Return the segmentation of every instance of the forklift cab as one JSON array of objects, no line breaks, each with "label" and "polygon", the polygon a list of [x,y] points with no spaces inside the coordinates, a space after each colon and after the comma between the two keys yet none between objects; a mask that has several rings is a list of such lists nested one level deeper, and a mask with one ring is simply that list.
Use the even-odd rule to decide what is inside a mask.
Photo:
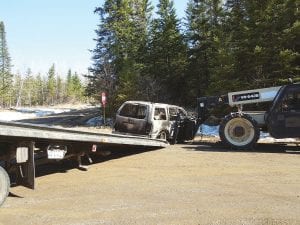
[{"label": "forklift cab", "polygon": [[276,138],[300,138],[300,84],[293,84],[287,85],[282,87],[278,92],[275,98],[272,106],[270,110],[267,115],[266,121],[268,125],[268,129],[271,135]]}]

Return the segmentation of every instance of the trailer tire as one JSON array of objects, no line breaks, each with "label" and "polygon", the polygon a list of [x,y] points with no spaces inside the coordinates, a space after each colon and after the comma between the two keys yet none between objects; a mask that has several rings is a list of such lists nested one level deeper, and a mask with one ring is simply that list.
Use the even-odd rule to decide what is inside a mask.
[{"label": "trailer tire", "polygon": [[0,207],[3,204],[9,193],[10,183],[9,177],[7,173],[4,169],[4,168],[0,166]]},{"label": "trailer tire", "polygon": [[226,116],[224,120],[220,123],[219,133],[221,141],[227,145],[235,149],[248,149],[252,148],[259,138],[260,130],[256,121],[250,116],[246,114],[233,113]]}]

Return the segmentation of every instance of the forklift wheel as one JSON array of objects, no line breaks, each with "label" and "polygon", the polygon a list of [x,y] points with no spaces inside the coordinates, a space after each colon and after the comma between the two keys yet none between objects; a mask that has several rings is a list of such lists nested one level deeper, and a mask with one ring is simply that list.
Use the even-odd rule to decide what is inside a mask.
[{"label": "forklift wheel", "polygon": [[10,182],[7,172],[3,169],[4,168],[0,166],[0,207],[3,204],[9,193],[10,183]]},{"label": "forklift wheel", "polygon": [[222,142],[236,149],[248,149],[250,148],[256,143],[259,138],[260,131],[257,122],[250,116],[246,114],[233,113],[225,117],[225,119],[221,122],[219,130],[219,134]]}]

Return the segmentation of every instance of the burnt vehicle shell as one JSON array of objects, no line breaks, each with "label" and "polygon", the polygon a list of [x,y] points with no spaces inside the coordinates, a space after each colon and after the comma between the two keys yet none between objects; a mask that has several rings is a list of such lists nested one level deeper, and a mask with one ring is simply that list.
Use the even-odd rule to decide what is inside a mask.
[{"label": "burnt vehicle shell", "polygon": [[193,139],[196,128],[196,122],[194,118],[189,117],[185,109],[181,107],[174,105],[165,104],[139,101],[128,101],[123,103],[117,112],[114,127],[114,132],[120,133],[124,133],[134,135],[144,135],[150,138],[154,138],[165,139],[172,143],[179,141],[189,140]]}]

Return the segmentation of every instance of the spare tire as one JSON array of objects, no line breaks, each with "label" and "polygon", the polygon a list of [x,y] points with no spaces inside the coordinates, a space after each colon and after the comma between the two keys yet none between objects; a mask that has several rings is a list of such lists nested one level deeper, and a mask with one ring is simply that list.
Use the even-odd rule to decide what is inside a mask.
[{"label": "spare tire", "polygon": [[10,183],[9,177],[7,173],[3,168],[3,167],[0,166],[0,207],[3,204],[9,193]]},{"label": "spare tire", "polygon": [[226,116],[220,125],[219,132],[220,138],[222,142],[231,147],[237,149],[248,149],[252,148],[259,138],[260,130],[256,121],[250,116],[246,114],[237,113],[233,113]]}]

